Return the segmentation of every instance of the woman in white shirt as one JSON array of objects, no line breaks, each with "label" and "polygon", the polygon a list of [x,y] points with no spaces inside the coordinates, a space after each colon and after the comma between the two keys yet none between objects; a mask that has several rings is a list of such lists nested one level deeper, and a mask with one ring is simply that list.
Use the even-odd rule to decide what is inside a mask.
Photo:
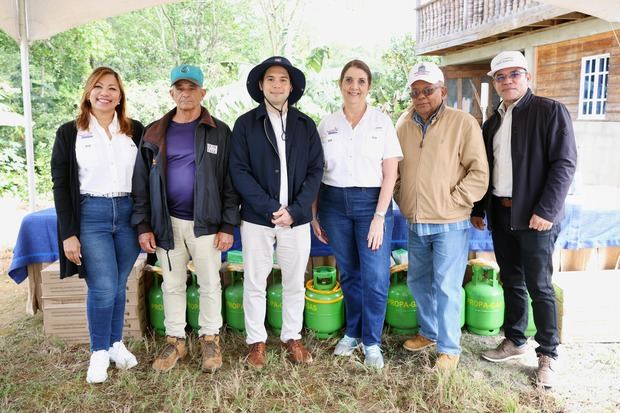
[{"label": "woman in white shirt", "polygon": [[143,126],[139,122],[127,118],[125,94],[120,76],[111,68],[99,67],[93,71],[87,80],[81,100],[77,119],[62,125],[57,132],[51,160],[54,199],[58,221],[58,235],[62,278],[78,273],[86,282],[88,288],[87,299],[87,317],[90,337],[91,355],[86,382],[98,383],[106,380],[110,360],[114,362],[117,368],[128,369],[138,364],[135,356],[127,350],[122,341],[124,319],[126,282],[139,252],[136,232],[130,222],[132,210],[131,187],[133,170]]},{"label": "woman in white shirt", "polygon": [[344,295],[347,321],[345,334],[334,350],[335,355],[350,356],[358,346],[363,345],[366,365],[380,369],[384,364],[380,346],[389,285],[390,247],[393,225],[391,200],[397,175],[398,160],[402,159],[402,152],[392,123],[389,117],[368,105],[366,100],[372,81],[372,75],[368,66],[359,59],[346,63],[341,73],[339,84],[343,100],[342,109],[324,118],[318,128],[324,152],[325,164],[321,188],[314,209],[313,230],[318,239],[332,246],[340,272],[340,281]]}]

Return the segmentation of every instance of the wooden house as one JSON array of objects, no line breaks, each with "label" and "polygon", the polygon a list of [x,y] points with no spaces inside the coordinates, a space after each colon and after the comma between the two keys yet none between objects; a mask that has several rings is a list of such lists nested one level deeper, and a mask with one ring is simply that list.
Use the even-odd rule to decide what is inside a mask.
[{"label": "wooden house", "polygon": [[[524,53],[529,65],[532,78],[531,87],[536,94],[553,98],[565,104],[572,116],[579,151],[578,178],[581,184],[620,187],[620,63],[620,24],[613,24],[590,15],[530,0],[417,0],[417,54],[422,55],[441,55],[448,91],[447,104],[470,112],[482,122],[484,107],[486,117],[491,114],[500,101],[487,74],[492,57],[503,50],[518,50]],[[490,93],[487,101],[481,101],[481,86],[488,82]]]}]

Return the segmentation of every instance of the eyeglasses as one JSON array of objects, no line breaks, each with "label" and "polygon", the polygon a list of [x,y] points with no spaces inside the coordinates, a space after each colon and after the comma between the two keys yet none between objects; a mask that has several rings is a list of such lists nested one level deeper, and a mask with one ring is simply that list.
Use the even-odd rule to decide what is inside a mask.
[{"label": "eyeglasses", "polygon": [[515,70],[506,75],[500,74],[493,77],[494,81],[498,82],[502,82],[506,80],[506,78],[510,78],[512,80],[517,80],[523,75],[527,73],[527,71],[525,70]]},{"label": "eyeglasses", "polygon": [[420,96],[422,94],[427,97],[432,95],[439,87],[437,86],[433,87],[429,86],[430,87],[426,87],[421,90],[419,90],[415,89],[411,90],[411,97],[415,99],[416,98]]}]

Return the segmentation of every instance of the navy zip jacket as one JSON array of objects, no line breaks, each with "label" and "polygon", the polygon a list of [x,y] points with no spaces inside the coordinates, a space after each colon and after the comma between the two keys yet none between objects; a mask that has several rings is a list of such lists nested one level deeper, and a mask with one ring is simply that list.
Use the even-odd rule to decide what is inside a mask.
[{"label": "navy zip jacket", "polygon": [[[230,162],[230,173],[234,187],[241,196],[241,219],[259,225],[272,227],[273,213],[280,209],[279,195],[280,191],[280,163],[276,137],[263,102],[258,107],[240,116],[236,121],[232,132]],[[293,220],[293,225],[301,225],[310,222],[312,218],[311,206],[317,195],[322,177],[324,160],[322,148],[314,120],[293,107],[289,107],[286,122],[286,154],[288,182],[288,194],[289,204],[287,208]]]},{"label": "navy zip jacket", "polygon": [[[554,100],[534,95],[529,88],[523,97],[513,109],[512,118],[511,141],[512,168],[513,180],[511,218],[511,228],[515,230],[529,229],[529,222],[533,214],[556,224],[561,222],[564,217],[564,203],[576,169],[577,156],[575,139],[570,114],[564,105]],[[488,225],[492,229],[492,221],[490,212],[492,192],[492,172],[494,163],[493,146],[493,139],[501,124],[501,116],[497,110],[483,125],[483,134],[490,170],[489,189],[482,200],[474,204],[472,216],[487,217]]]},{"label": "navy zip jacket", "polygon": [[[239,224],[238,196],[232,186],[228,172],[228,166],[230,146],[230,129],[225,123],[211,116],[203,106],[194,139],[196,166],[194,188],[194,233],[196,237],[222,232],[233,234],[233,227]],[[166,131],[176,111],[176,107],[160,119],[147,126],[141,140],[134,171],[132,183],[132,193],[134,201],[132,224],[137,226],[138,233],[154,232],[157,246],[167,250],[174,249],[174,239],[171,220],[166,198],[166,186],[175,184],[166,180]]]}]

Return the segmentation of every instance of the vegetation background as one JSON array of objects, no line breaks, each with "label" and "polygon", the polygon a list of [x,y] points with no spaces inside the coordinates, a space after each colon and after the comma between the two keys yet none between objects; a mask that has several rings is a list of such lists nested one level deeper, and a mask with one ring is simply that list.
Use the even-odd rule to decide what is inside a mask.
[{"label": "vegetation background", "polygon": [[[408,103],[405,85],[408,70],[418,59],[414,53],[413,26],[404,27],[387,47],[373,42],[352,48],[346,47],[347,41],[330,41],[322,27],[356,15],[331,16],[330,2],[318,0],[203,0],[169,4],[95,22],[59,34],[47,40],[32,42],[31,51],[32,109],[34,124],[35,165],[38,199],[49,199],[51,190],[49,161],[56,129],[63,123],[74,118],[84,82],[93,68],[103,65],[116,69],[122,76],[126,89],[130,116],[147,124],[161,116],[173,106],[168,94],[170,69],[181,63],[196,64],[204,70],[207,95],[204,104],[212,113],[232,126],[236,117],[254,105],[244,86],[248,71],[256,64],[271,55],[285,55],[306,73],[308,90],[297,106],[316,120],[338,108],[340,99],[337,81],[342,66],[353,57],[365,60],[373,71],[373,85],[370,95],[371,104],[382,109],[395,120]],[[25,198],[27,191],[26,160],[23,128],[0,126],[0,196],[11,195]],[[20,60],[18,44],[0,30],[0,110],[22,113]],[[360,21],[358,27],[343,35],[367,39],[372,28]],[[313,23],[313,33],[305,23],[310,13],[322,20]],[[315,9],[319,6],[324,8],[324,21],[321,12]],[[372,3],[361,0],[359,7]]]}]

